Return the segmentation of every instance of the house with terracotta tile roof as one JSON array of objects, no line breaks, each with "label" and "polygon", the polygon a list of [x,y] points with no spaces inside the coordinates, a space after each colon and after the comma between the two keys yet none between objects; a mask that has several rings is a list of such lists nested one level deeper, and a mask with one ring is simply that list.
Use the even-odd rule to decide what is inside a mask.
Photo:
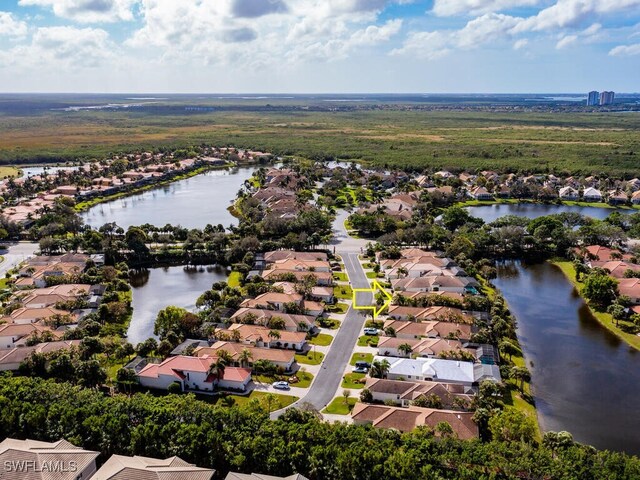
[{"label": "house with terracotta tile roof", "polygon": [[0,463],[3,467],[1,479],[6,480],[67,480],[90,479],[96,473],[96,462],[99,452],[84,450],[63,439],[56,442],[46,442],[31,440],[20,440],[7,438],[0,443]]},{"label": "house with terracotta tile roof", "polygon": [[607,262],[599,261],[593,261],[587,262],[592,269],[597,267],[602,268],[608,271],[609,275],[617,279],[621,279],[625,278],[625,271],[630,270],[633,272],[640,272],[640,265],[627,262],[620,260],[605,261]]},{"label": "house with terracotta tile roof", "polygon": [[475,395],[475,389],[461,385],[440,383],[436,382],[417,382],[372,378],[368,378],[364,387],[373,395],[373,401],[382,403],[391,402],[404,407],[411,405],[413,401],[433,395],[437,396],[442,401],[442,407],[447,409],[456,408],[456,404],[463,404],[470,405]]},{"label": "house with terracotta tile roof", "polygon": [[61,350],[67,350],[79,347],[81,340],[63,340],[65,341],[48,342],[40,343],[33,346],[24,346],[7,349],[0,349],[0,371],[18,371],[21,363],[31,356],[33,353],[44,354]]},{"label": "house with terracotta tile roof", "polygon": [[416,278],[403,278],[392,280],[392,286],[395,291],[420,292],[428,292],[443,291],[461,294],[477,292],[479,285],[477,281],[470,277],[440,275],[428,275]]},{"label": "house with terracotta tile roof", "polygon": [[331,269],[330,265],[328,261],[312,260],[306,260],[292,259],[287,259],[277,260],[270,265],[274,269],[289,270],[304,271],[308,271],[329,272]]},{"label": "house with terracotta tile roof", "polygon": [[332,272],[308,271],[276,269],[269,269],[261,272],[259,275],[267,281],[281,281],[284,279],[289,280],[289,278],[293,278],[297,282],[303,282],[307,277],[312,276],[315,278],[317,285],[324,286],[328,286],[333,284]]},{"label": "house with terracotta tile roof", "polygon": [[250,308],[267,309],[280,311],[284,311],[286,304],[295,304],[298,306],[302,306],[303,302],[303,296],[299,294],[289,294],[274,292],[267,292],[252,299],[250,298],[246,299],[241,303],[241,307]]},{"label": "house with terracotta tile roof", "polygon": [[314,332],[317,328],[314,322],[316,317],[309,315],[290,314],[278,311],[255,308],[240,307],[230,318],[230,321],[234,323],[241,323],[246,322],[246,318],[249,316],[254,319],[254,324],[266,327],[270,327],[270,321],[275,318],[284,320],[284,330],[295,332]]},{"label": "house with terracotta tile roof", "polygon": [[183,460],[176,456],[165,459],[160,459],[138,456],[131,457],[119,455],[112,455],[90,480],[131,480],[135,479],[146,480],[210,480],[216,471],[212,469],[200,468]]},{"label": "house with terracotta tile roof", "polygon": [[50,328],[36,323],[18,324],[11,323],[0,325],[0,348],[7,349],[25,345],[28,340],[35,335],[41,335],[45,332],[50,332],[54,339],[60,339],[64,336],[62,331],[54,331]]},{"label": "house with terracotta tile roof", "polygon": [[[454,340],[438,338],[430,338],[410,339],[395,337],[380,336],[378,343],[378,355],[384,356],[401,357],[407,358],[410,357],[436,357],[444,352],[463,350],[462,342],[458,340]],[[409,345],[411,352],[407,353],[398,349],[403,345]]]},{"label": "house with terracotta tile roof", "polygon": [[623,278],[618,280],[618,289],[620,294],[623,295],[628,296],[632,304],[639,305],[640,303],[640,278]]},{"label": "house with terracotta tile roof", "polygon": [[[233,366],[245,366],[249,368],[253,368],[254,363],[261,360],[271,362],[278,367],[280,367],[286,372],[293,372],[297,370],[298,366],[295,359],[295,352],[292,350],[287,350],[272,348],[260,348],[239,343],[224,341],[218,341],[209,347],[199,347],[195,349],[194,355],[200,357],[208,356],[214,359],[218,358],[220,350],[223,350],[230,354],[233,361]],[[251,356],[246,365],[243,365],[240,359],[245,350]]]},{"label": "house with terracotta tile roof", "polygon": [[77,319],[77,315],[67,311],[49,307],[37,308],[27,307],[23,307],[15,310],[8,316],[3,317],[8,323],[23,324],[43,322],[57,315],[59,316],[68,317],[69,321],[66,323],[74,323]]},{"label": "house with terracotta tile roof", "polygon": [[160,364],[150,363],[141,369],[137,374],[140,385],[149,388],[167,390],[172,383],[177,382],[183,391],[193,391],[212,392],[217,389],[241,391],[246,391],[251,380],[251,370],[246,368],[226,367],[222,375],[211,372],[211,367],[216,363],[212,357],[194,357],[181,355],[167,358]]},{"label": "house with terracotta tile roof", "polygon": [[407,306],[391,305],[388,310],[388,315],[389,319],[398,320],[429,320],[446,321],[458,323],[467,323],[472,324],[474,320],[473,316],[462,310],[457,308],[440,306],[422,307],[411,307]]},{"label": "house with terracotta tile roof", "polygon": [[[631,259],[631,255],[608,247],[597,245],[591,245],[584,248],[587,262],[592,261],[596,261],[605,262],[617,260],[625,260],[627,261]],[[582,255],[582,249],[576,247],[575,252],[578,255]]]},{"label": "house with terracotta tile roof", "polygon": [[384,329],[392,328],[395,332],[395,336],[401,339],[430,338],[448,338],[462,340],[470,340],[473,332],[472,325],[451,322],[429,321],[416,322],[397,320],[386,320],[384,324]]},{"label": "house with terracotta tile roof", "polygon": [[292,332],[285,330],[274,330],[260,326],[243,324],[233,324],[227,329],[217,329],[214,333],[215,339],[225,341],[235,341],[249,345],[253,345],[257,347],[279,348],[301,351],[307,348],[306,332]]},{"label": "house with terracotta tile roof", "polygon": [[274,263],[277,261],[290,259],[304,261],[321,261],[326,262],[328,258],[327,254],[323,252],[298,252],[291,250],[277,250],[264,253],[264,261],[268,264]]},{"label": "house with terracotta tile roof", "polygon": [[439,434],[436,428],[440,422],[445,422],[450,425],[456,437],[464,440],[478,438],[479,434],[478,427],[473,421],[473,413],[415,407],[397,407],[356,403],[351,414],[354,424],[359,425],[370,424],[377,428],[395,429],[401,432],[409,432],[420,426],[428,426],[435,430],[436,435]]}]

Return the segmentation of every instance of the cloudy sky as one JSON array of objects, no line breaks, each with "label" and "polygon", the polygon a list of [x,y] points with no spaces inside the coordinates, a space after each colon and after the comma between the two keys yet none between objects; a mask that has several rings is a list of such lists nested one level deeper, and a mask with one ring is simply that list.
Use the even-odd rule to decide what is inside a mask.
[{"label": "cloudy sky", "polygon": [[640,0],[0,0],[0,91],[85,92],[400,92],[577,92],[608,89],[625,92],[640,92]]}]

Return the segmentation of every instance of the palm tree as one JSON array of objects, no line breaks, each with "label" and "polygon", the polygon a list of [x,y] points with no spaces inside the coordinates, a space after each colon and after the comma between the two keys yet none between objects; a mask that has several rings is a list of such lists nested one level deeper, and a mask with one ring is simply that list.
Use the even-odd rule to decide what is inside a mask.
[{"label": "palm tree", "polygon": [[281,335],[279,331],[277,330],[272,330],[274,329],[270,330],[268,334],[269,338],[273,340],[277,340],[281,338]]},{"label": "palm tree", "polygon": [[244,367],[249,365],[250,361],[253,357],[252,353],[247,349],[245,347],[240,353],[238,359],[240,363],[241,366]]},{"label": "palm tree", "polygon": [[385,359],[381,361],[374,361],[372,365],[370,373],[372,377],[377,378],[385,378],[389,371],[390,365],[389,361]]},{"label": "palm tree", "polygon": [[223,361],[224,361],[225,365],[229,365],[233,362],[233,358],[230,352],[226,350],[222,349],[216,352],[217,358]]},{"label": "palm tree", "polygon": [[523,391],[525,381],[530,381],[531,377],[529,370],[525,367],[521,367],[515,366],[517,367],[512,367],[511,372],[511,378],[517,381],[521,381],[520,382],[519,390]]},{"label": "palm tree", "polygon": [[221,358],[219,357],[216,361],[215,363],[212,363],[208,371],[209,376],[210,375],[215,375],[216,379],[218,379],[218,380],[224,376],[224,373],[226,365],[225,361]]},{"label": "palm tree", "polygon": [[351,395],[351,391],[348,389],[344,389],[342,393],[342,397],[343,395],[345,405],[348,405],[349,403],[349,399]]},{"label": "palm tree", "polygon": [[398,347],[398,351],[404,355],[409,356],[410,356],[413,350],[410,344],[406,343],[404,343],[399,346]]}]

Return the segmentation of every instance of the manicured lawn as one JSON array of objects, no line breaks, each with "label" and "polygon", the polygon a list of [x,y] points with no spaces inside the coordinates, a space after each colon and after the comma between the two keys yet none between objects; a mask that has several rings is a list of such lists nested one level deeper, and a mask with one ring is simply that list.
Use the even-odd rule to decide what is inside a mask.
[{"label": "manicured lawn", "polygon": [[18,168],[12,167],[2,166],[4,167],[0,167],[0,178],[10,177],[8,176],[18,177],[18,176],[20,172]]},{"label": "manicured lawn", "polygon": [[342,299],[346,299],[351,300],[353,294],[352,289],[350,285],[339,285],[334,287],[334,296],[337,298]]},{"label": "manicured lawn", "polygon": [[378,274],[376,272],[370,271],[371,272],[366,272],[366,277],[370,279],[373,279],[378,278]]},{"label": "manicured lawn", "polygon": [[505,405],[512,406],[519,410],[534,421],[536,432],[536,439],[540,441],[541,437],[540,427],[537,416],[537,411],[535,406],[529,403],[522,398],[520,393],[516,387],[512,384],[508,384],[506,390],[504,397],[504,401]]},{"label": "manicured lawn", "polygon": [[311,349],[306,355],[298,354],[295,355],[295,359],[299,364],[318,365],[321,363],[324,357],[324,354],[320,352],[316,352],[314,353]]},{"label": "manicured lawn", "polygon": [[356,380],[360,380],[365,378],[365,374],[361,373],[347,373],[343,378],[341,386],[342,388],[355,389],[364,389],[364,383],[356,383]]},{"label": "manicured lawn", "polygon": [[345,403],[344,397],[335,397],[332,401],[323,411],[323,413],[342,415],[348,415],[353,408],[358,399],[352,397],[348,399],[348,403]]},{"label": "manicured lawn", "polygon": [[0,281],[0,289],[3,289],[8,288],[9,283],[11,279],[7,278],[1,278]]},{"label": "manicured lawn", "polygon": [[328,328],[332,330],[338,329],[339,328],[341,323],[340,321],[336,319],[329,318],[322,322],[316,321],[316,325],[320,326],[322,328]]},{"label": "manicured lawn", "polygon": [[[295,396],[256,391],[252,391],[249,396],[229,395],[228,397],[233,398],[235,405],[243,405],[254,399],[258,399],[262,405],[269,409],[269,411],[274,411],[292,404],[300,398]],[[269,407],[266,397],[268,395],[275,397],[273,401]]]},{"label": "manicured lawn", "polygon": [[328,310],[335,313],[342,314],[346,313],[349,307],[347,304],[343,303],[338,303],[334,305],[333,305],[328,308]]},{"label": "manicured lawn", "polygon": [[320,346],[326,346],[330,345],[333,339],[334,338],[330,335],[321,333],[313,337],[309,342],[310,344]]},{"label": "manicured lawn", "polygon": [[364,335],[360,337],[359,337],[357,345],[360,346],[377,346],[377,345],[379,341],[379,337],[377,336],[368,335]]},{"label": "manicured lawn", "polygon": [[333,272],[333,279],[337,281],[348,282],[348,277],[346,273],[344,272]]},{"label": "manicured lawn", "polygon": [[311,384],[313,380],[314,377],[312,373],[306,372],[298,372],[296,375],[299,380],[299,382],[295,383],[291,383],[291,386],[299,388],[308,388]]},{"label": "manicured lawn", "polygon": [[350,365],[355,366],[356,362],[359,361],[365,361],[371,364],[373,360],[374,356],[373,354],[369,353],[354,353],[352,356],[350,361]]},{"label": "manicured lawn", "polygon": [[240,272],[234,271],[232,271],[229,276],[227,280],[227,284],[231,287],[240,287],[240,284],[242,276]]},{"label": "manicured lawn", "polygon": [[[616,322],[610,314],[604,311],[599,310],[590,305],[589,306],[590,311],[602,326],[623,340],[628,344],[634,348],[640,350],[640,337],[634,334],[625,332],[616,326]],[[582,292],[583,284],[575,280],[575,270],[571,261],[551,261],[552,264],[560,268],[567,278],[579,292]],[[620,321],[619,324],[622,325],[629,322]]]}]

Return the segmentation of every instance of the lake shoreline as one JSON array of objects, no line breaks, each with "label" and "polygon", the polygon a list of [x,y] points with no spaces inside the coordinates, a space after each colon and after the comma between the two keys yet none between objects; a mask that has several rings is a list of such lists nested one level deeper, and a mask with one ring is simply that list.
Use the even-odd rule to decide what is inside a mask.
[{"label": "lake shoreline", "polygon": [[[616,326],[612,316],[605,312],[598,312],[585,300],[584,300],[592,315],[598,322],[603,327],[635,350],[640,351],[640,337],[632,334],[628,334],[622,331]],[[574,287],[579,295],[584,299],[581,294],[582,284],[575,280],[575,270],[571,262],[564,260],[549,260],[549,263],[561,270],[564,275]]]}]

